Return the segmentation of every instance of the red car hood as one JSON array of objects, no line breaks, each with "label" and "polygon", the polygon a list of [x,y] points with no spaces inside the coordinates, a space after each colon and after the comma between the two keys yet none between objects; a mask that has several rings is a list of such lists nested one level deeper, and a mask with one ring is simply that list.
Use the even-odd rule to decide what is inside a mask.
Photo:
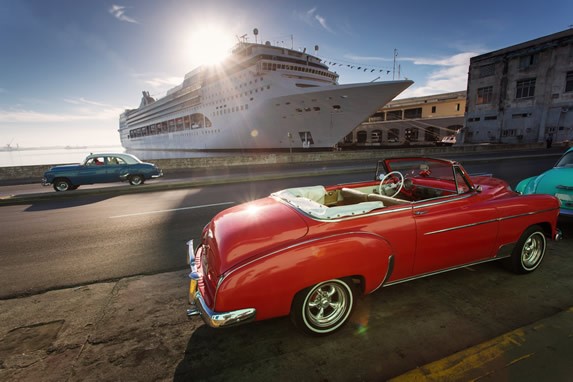
[{"label": "red car hood", "polygon": [[211,250],[209,262],[218,270],[218,275],[222,274],[231,268],[250,259],[267,254],[275,249],[282,248],[306,235],[308,227],[302,216],[291,207],[283,204],[269,197],[233,207],[223,211],[214,217],[210,225],[211,237],[209,245]]}]

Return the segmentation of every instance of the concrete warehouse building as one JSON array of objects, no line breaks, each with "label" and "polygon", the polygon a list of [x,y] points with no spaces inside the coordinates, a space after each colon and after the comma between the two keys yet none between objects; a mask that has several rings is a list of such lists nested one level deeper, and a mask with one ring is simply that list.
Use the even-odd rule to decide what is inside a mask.
[{"label": "concrete warehouse building", "polygon": [[470,63],[467,90],[467,111],[465,119],[465,127],[457,139],[464,143],[527,143],[542,142],[550,137],[554,142],[573,141],[573,28],[564,31],[471,58]]}]

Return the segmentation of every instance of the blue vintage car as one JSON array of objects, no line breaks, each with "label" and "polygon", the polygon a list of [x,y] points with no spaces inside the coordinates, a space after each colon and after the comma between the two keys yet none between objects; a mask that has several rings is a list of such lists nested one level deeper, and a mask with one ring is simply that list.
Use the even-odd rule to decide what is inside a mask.
[{"label": "blue vintage car", "polygon": [[42,185],[46,186],[53,185],[54,190],[59,192],[77,189],[81,185],[124,181],[128,181],[132,185],[142,185],[146,180],[163,176],[162,171],[153,164],[143,162],[136,157],[130,154],[116,153],[99,153],[88,155],[81,164],[55,166],[43,174]]},{"label": "blue vintage car", "polygon": [[516,191],[524,195],[531,194],[550,194],[555,196],[560,200],[561,204],[560,215],[573,216],[573,147],[566,151],[553,168],[545,172],[540,175],[522,180],[516,187]]}]

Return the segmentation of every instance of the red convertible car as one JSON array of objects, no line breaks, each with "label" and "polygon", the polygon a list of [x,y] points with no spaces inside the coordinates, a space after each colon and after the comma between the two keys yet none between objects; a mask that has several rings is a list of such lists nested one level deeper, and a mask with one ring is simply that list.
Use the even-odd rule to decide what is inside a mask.
[{"label": "red convertible car", "polygon": [[534,271],[543,259],[548,239],[561,239],[561,233],[556,226],[560,205],[558,199],[549,195],[521,195],[512,191],[505,181],[486,176],[471,176],[455,161],[426,158],[394,158],[380,161],[373,181],[324,187],[320,186],[285,189],[265,198],[230,208],[216,215],[206,226],[196,250],[189,241],[190,284],[189,297],[192,308],[187,311],[189,316],[200,315],[210,327],[224,327],[257,320],[289,315],[296,326],[308,334],[325,335],[336,331],[348,320],[358,296],[371,293],[380,288],[470,265],[496,260],[504,262],[511,271],[522,274]]}]

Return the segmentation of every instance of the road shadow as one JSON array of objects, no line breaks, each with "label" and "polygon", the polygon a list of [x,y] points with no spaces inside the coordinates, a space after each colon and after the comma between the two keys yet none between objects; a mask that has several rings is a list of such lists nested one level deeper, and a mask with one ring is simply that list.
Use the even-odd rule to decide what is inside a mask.
[{"label": "road shadow", "polygon": [[108,194],[106,195],[86,195],[78,197],[73,197],[58,199],[53,199],[33,202],[30,206],[25,209],[24,212],[34,212],[56,210],[71,208],[89,205],[101,202],[116,197],[118,194]]},{"label": "road shadow", "polygon": [[[204,325],[195,330],[187,345],[184,357],[177,366],[173,377],[173,381],[219,380],[223,381],[236,380],[270,381],[275,380],[289,381],[296,380],[326,380],[323,376],[336,374],[335,368],[350,368],[346,363],[348,358],[364,351],[360,345],[363,340],[358,333],[355,323],[350,323],[335,334],[325,337],[313,337],[302,334],[293,326],[288,318],[279,318],[226,329],[213,329]],[[352,368],[358,365],[353,364]]]}]

